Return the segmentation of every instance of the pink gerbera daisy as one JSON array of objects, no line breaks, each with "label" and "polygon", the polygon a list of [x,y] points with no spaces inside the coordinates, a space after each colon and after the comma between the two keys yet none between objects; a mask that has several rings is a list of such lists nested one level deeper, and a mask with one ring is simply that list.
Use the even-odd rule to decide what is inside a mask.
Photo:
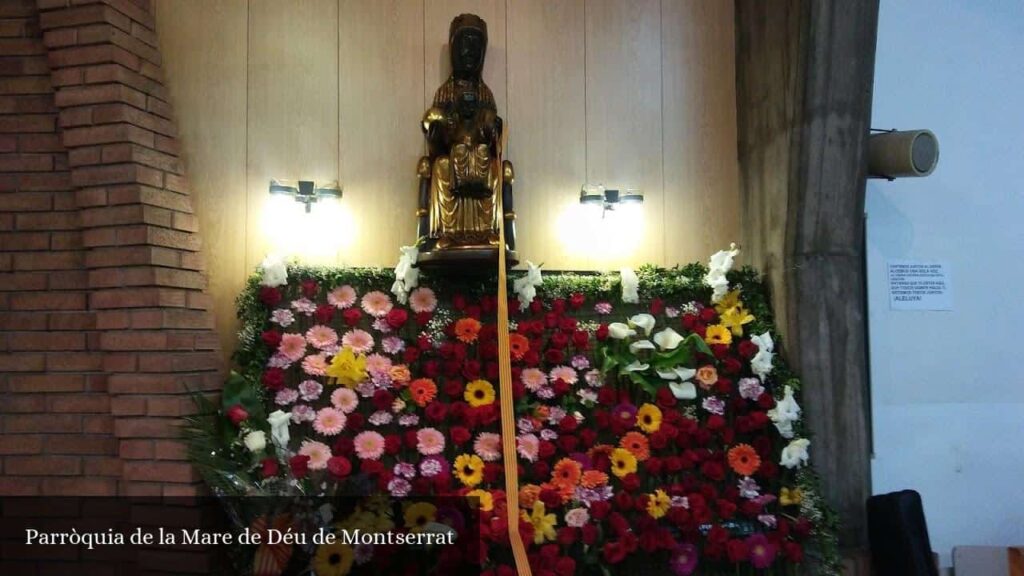
[{"label": "pink gerbera daisy", "polygon": [[335,288],[328,294],[327,299],[329,304],[337,308],[342,309],[349,308],[355,303],[357,295],[353,287],[349,285],[344,285]]},{"label": "pink gerbera daisy", "polygon": [[316,441],[304,440],[299,450],[299,454],[310,457],[308,467],[313,470],[320,470],[326,468],[328,459],[331,457],[331,450],[326,444]]},{"label": "pink gerbera daisy", "polygon": [[338,340],[338,336],[335,330],[327,326],[321,325],[315,325],[306,332],[306,340],[313,346],[321,350],[329,348],[335,345]]},{"label": "pink gerbera daisy", "polygon": [[326,358],[323,354],[309,355],[302,362],[303,371],[310,376],[321,376],[325,375],[328,365]]},{"label": "pink gerbera daisy", "polygon": [[435,293],[429,288],[425,287],[421,287],[414,290],[409,296],[409,305],[413,312],[420,313],[429,313],[435,311],[437,304],[437,299]]},{"label": "pink gerbera daisy", "polygon": [[327,407],[318,411],[316,418],[313,424],[314,429],[319,433],[325,436],[333,436],[338,434],[344,429],[347,419],[344,413],[336,408]]},{"label": "pink gerbera daisy", "polygon": [[522,434],[517,437],[517,451],[520,456],[529,461],[532,462],[536,461],[539,450],[539,439],[535,434],[529,433],[531,434]]},{"label": "pink gerbera daisy", "polygon": [[305,353],[307,344],[305,339],[301,334],[287,333],[282,336],[278,349],[278,353],[292,361],[297,361],[302,358]]},{"label": "pink gerbera daisy", "polygon": [[331,394],[331,403],[336,408],[347,414],[352,412],[358,407],[358,398],[355,392],[349,388],[339,387]]},{"label": "pink gerbera daisy", "polygon": [[485,461],[490,462],[498,460],[501,456],[501,439],[499,434],[487,432],[481,432],[474,443],[474,450],[479,457]]},{"label": "pink gerbera daisy", "polygon": [[373,291],[364,295],[361,302],[362,309],[368,314],[378,318],[386,316],[393,306],[391,299],[387,294],[379,291]]},{"label": "pink gerbera daisy", "polygon": [[551,370],[550,375],[551,381],[561,380],[570,385],[574,384],[578,381],[578,376],[576,370],[567,366],[558,366]]},{"label": "pink gerbera daisy", "polygon": [[445,439],[443,434],[436,429],[428,427],[418,430],[416,434],[417,440],[417,450],[424,455],[430,455],[439,454],[444,450],[445,444]]},{"label": "pink gerbera daisy", "polygon": [[364,354],[372,350],[374,346],[374,338],[367,332],[360,329],[353,329],[346,333],[342,338],[342,342],[343,346],[351,348],[356,354]]},{"label": "pink gerbera daisy", "polygon": [[383,453],[385,445],[384,437],[379,433],[372,431],[365,431],[358,434],[353,440],[355,452],[360,459],[367,460],[378,460]]},{"label": "pink gerbera daisy", "polygon": [[366,369],[368,373],[380,375],[388,374],[392,366],[392,361],[385,356],[378,354],[372,354],[366,357]]},{"label": "pink gerbera daisy", "polygon": [[522,371],[520,377],[525,387],[531,391],[535,391],[547,384],[547,375],[541,370],[534,368],[527,368]]}]

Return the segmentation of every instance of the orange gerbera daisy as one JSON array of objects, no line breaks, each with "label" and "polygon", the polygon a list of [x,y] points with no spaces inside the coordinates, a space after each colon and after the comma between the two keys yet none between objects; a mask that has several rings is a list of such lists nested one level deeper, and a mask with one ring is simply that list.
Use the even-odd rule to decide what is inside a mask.
[{"label": "orange gerbera daisy", "polygon": [[569,501],[575,493],[575,486],[556,482],[549,483],[546,483],[541,486],[542,489],[552,490],[559,494],[561,500],[564,504]]},{"label": "orange gerbera daisy", "polygon": [[579,482],[582,474],[582,467],[579,462],[569,458],[563,458],[555,464],[552,474],[552,483],[562,485],[573,487]]},{"label": "orange gerbera daisy", "polygon": [[619,447],[626,449],[635,456],[638,461],[644,461],[650,457],[649,443],[647,437],[638,432],[632,431],[625,434],[620,441]]},{"label": "orange gerbera daisy", "polygon": [[582,473],[580,481],[580,485],[585,488],[592,489],[605,485],[608,481],[608,475],[598,470],[587,470]]},{"label": "orange gerbera daisy", "polygon": [[413,401],[421,407],[425,406],[435,398],[437,393],[437,385],[431,379],[425,378],[421,378],[412,381],[409,386],[409,390]]},{"label": "orange gerbera daisy", "polygon": [[614,446],[606,444],[596,444],[588,450],[587,455],[592,459],[602,456],[609,456],[615,448]]},{"label": "orange gerbera daisy", "polygon": [[510,353],[513,360],[522,360],[525,355],[530,349],[529,340],[521,334],[514,333],[509,336]]},{"label": "orange gerbera daisy", "polygon": [[751,476],[759,469],[761,462],[760,458],[754,448],[747,444],[739,444],[729,450],[727,456],[728,462],[733,471],[742,476]]},{"label": "orange gerbera daisy", "polygon": [[481,323],[476,319],[467,317],[458,320],[455,324],[454,330],[457,339],[467,344],[471,344],[477,340],[481,327]]}]

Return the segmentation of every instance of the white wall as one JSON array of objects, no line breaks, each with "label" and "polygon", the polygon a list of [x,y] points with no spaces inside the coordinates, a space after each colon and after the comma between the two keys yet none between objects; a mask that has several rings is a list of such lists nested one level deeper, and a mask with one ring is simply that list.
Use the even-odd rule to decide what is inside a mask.
[{"label": "white wall", "polygon": [[[873,485],[875,494],[911,487],[922,494],[933,547],[948,567],[952,546],[1024,544],[1024,115],[1024,3],[1019,0],[882,0],[874,93],[873,127],[880,128],[929,128],[939,136],[941,155],[937,170],[930,178],[869,182],[867,193],[869,304],[874,444]],[[952,266],[954,309],[948,312],[910,312],[889,310],[885,263],[892,259],[945,260]]]}]

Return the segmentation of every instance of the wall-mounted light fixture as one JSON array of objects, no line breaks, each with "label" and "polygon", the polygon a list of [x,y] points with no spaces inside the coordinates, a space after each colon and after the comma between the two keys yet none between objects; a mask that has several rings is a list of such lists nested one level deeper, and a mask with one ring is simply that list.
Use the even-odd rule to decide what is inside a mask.
[{"label": "wall-mounted light fixture", "polygon": [[922,177],[930,175],[936,168],[939,156],[939,143],[934,133],[927,129],[902,131],[873,129],[868,141],[868,176],[872,178],[884,178],[890,180],[906,177]]},{"label": "wall-mounted light fixture", "polygon": [[304,181],[270,180],[269,191],[271,195],[292,197],[297,202],[304,204],[306,213],[311,212],[312,205],[320,201],[328,199],[340,199],[343,191],[336,181],[317,183],[313,181]]},{"label": "wall-mounted light fixture", "polygon": [[617,189],[607,189],[602,185],[594,185],[586,184],[581,188],[580,199],[580,204],[585,205],[600,206],[603,212],[615,210],[618,206],[637,205],[643,203],[643,194],[639,189],[631,188],[627,189],[623,192]]}]

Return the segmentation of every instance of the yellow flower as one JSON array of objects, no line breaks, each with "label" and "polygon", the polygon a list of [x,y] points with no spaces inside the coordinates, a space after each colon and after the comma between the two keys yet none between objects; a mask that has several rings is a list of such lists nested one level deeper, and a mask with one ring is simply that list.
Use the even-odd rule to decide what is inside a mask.
[{"label": "yellow flower", "polygon": [[322,545],[318,547],[316,554],[313,560],[313,567],[317,576],[345,576],[351,570],[354,560],[354,550],[348,545],[336,541],[335,543]]},{"label": "yellow flower", "polygon": [[721,313],[720,320],[722,325],[730,329],[732,334],[739,337],[743,335],[743,326],[753,321],[755,317],[740,305],[728,309]]},{"label": "yellow flower", "polygon": [[627,450],[622,448],[615,448],[611,453],[610,459],[612,466],[612,473],[616,476],[620,478],[624,477],[629,474],[636,472],[637,468],[637,461],[635,456]]},{"label": "yellow flower", "polygon": [[476,498],[479,509],[484,512],[488,512],[493,510],[494,503],[492,494],[488,491],[481,489],[475,489],[466,493],[466,496],[470,498]]},{"label": "yellow flower", "polygon": [[326,371],[326,375],[335,379],[336,383],[343,385],[349,388],[354,388],[366,379],[367,375],[366,368],[366,358],[362,355],[357,355],[348,347],[344,347],[334,357],[330,365]]},{"label": "yellow flower", "polygon": [[464,393],[464,399],[473,407],[479,407],[491,404],[495,401],[495,390],[492,384],[485,380],[475,380],[466,385]]},{"label": "yellow flower", "polygon": [[435,522],[437,509],[436,506],[427,502],[416,502],[406,507],[404,513],[405,527],[412,532],[422,532],[430,522]]},{"label": "yellow flower", "polygon": [[456,458],[454,465],[454,471],[459,480],[467,487],[474,487],[482,482],[484,464],[482,459],[476,455],[462,454]]},{"label": "yellow flower", "polygon": [[543,544],[545,540],[552,541],[556,539],[556,532],[554,528],[556,522],[556,518],[555,514],[546,514],[545,506],[543,502],[539,500],[534,502],[530,515],[525,511],[521,511],[522,518],[533,525],[534,529],[534,543],[537,545]]},{"label": "yellow flower", "polygon": [[798,488],[788,489],[790,488],[783,487],[780,492],[780,496],[779,499],[782,506],[793,506],[800,505],[803,498],[802,491]]},{"label": "yellow flower", "polygon": [[637,426],[645,432],[649,434],[659,431],[662,421],[662,412],[658,407],[650,403],[646,403],[639,408],[636,415],[636,420]]},{"label": "yellow flower", "polygon": [[651,517],[656,519],[665,516],[671,505],[671,500],[667,493],[661,489],[657,489],[654,493],[650,494],[647,503],[646,510]]},{"label": "yellow flower", "polygon": [[704,339],[710,345],[718,344],[729,345],[732,341],[732,332],[724,324],[715,324],[707,327]]},{"label": "yellow flower", "polygon": [[742,306],[742,302],[740,300],[740,289],[729,291],[718,303],[715,304],[715,309],[719,314],[723,314],[728,310],[737,306]]}]

